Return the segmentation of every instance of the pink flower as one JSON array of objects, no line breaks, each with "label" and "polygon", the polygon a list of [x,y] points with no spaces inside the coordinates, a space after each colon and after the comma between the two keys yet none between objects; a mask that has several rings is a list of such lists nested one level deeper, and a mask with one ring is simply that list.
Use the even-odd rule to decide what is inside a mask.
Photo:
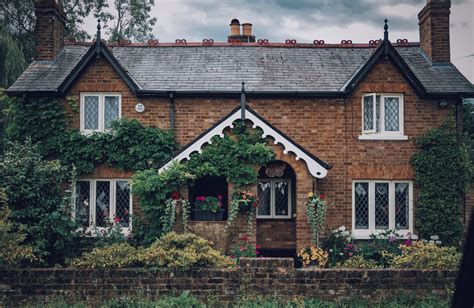
[{"label": "pink flower", "polygon": [[409,238],[405,240],[404,245],[407,246],[411,246],[412,244],[412,240]]},{"label": "pink flower", "polygon": [[217,196],[218,200],[222,200],[223,196],[222,198],[222,195],[219,195]]},{"label": "pink flower", "polygon": [[240,251],[245,251],[246,249],[246,247],[242,246],[240,247]]},{"label": "pink flower", "polygon": [[235,256],[233,255],[231,255],[230,258],[235,259]]},{"label": "pink flower", "polygon": [[256,251],[256,255],[259,255],[260,253],[257,249]]},{"label": "pink flower", "polygon": [[120,217],[115,217],[114,220],[115,224],[116,223],[120,222]]},{"label": "pink flower", "polygon": [[324,200],[325,196],[324,194],[320,194],[319,197],[319,199]]},{"label": "pink flower", "polygon": [[258,245],[258,244],[254,247],[257,249],[261,249],[261,245]]},{"label": "pink flower", "polygon": [[125,209],[124,212],[125,215],[128,215],[129,213],[129,211]]}]

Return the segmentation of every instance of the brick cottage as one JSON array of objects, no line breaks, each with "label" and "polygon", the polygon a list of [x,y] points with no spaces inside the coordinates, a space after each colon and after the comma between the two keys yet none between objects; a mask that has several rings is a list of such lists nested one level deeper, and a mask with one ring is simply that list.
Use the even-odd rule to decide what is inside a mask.
[{"label": "brick cottage", "polygon": [[[260,167],[258,181],[252,189],[259,195],[255,239],[266,251],[290,255],[310,242],[310,231],[304,207],[308,192],[315,191],[325,194],[331,205],[327,214],[329,230],[345,224],[361,240],[377,230],[397,228],[401,234],[414,234],[414,208],[418,190],[413,185],[414,173],[410,160],[416,150],[415,139],[450,117],[460,123],[462,97],[474,97],[474,88],[450,61],[449,24],[450,0],[429,0],[419,14],[420,44],[401,39],[390,42],[387,22],[382,40],[372,40],[367,44],[356,44],[349,40],[336,44],[328,44],[321,40],[302,44],[290,39],[283,43],[273,43],[252,36],[252,24],[240,24],[238,20],[232,20],[228,41],[220,43],[208,38],[196,44],[180,39],[173,43],[164,43],[153,40],[141,45],[123,41],[115,45],[108,45],[100,39],[91,43],[64,42],[65,14],[55,0],[36,0],[36,36],[37,58],[8,90],[10,96],[72,98],[78,102],[80,113],[73,113],[73,125],[86,134],[106,130],[112,121],[118,118],[137,119],[144,124],[173,130],[182,148],[171,161],[185,161],[191,153],[201,150],[213,136],[221,135],[232,126],[232,122],[242,118],[260,129],[275,153],[275,161]],[[100,209],[107,208],[109,215],[125,215],[139,209],[138,200],[130,196],[129,183],[132,173],[99,166],[94,173],[81,178],[77,184],[78,200],[91,200],[90,225],[104,223]],[[223,195],[227,205],[232,188],[223,177],[207,177],[198,180],[188,193],[190,200],[197,195]],[[224,226],[225,222],[200,222],[203,233],[209,226]]]}]

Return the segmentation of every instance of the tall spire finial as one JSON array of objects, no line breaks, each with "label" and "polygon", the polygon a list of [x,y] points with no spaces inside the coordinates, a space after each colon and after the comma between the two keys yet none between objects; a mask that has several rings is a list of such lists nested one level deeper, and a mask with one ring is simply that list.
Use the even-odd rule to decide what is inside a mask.
[{"label": "tall spire finial", "polygon": [[96,40],[99,41],[100,41],[101,37],[101,30],[100,19],[97,19],[98,24],[97,25],[97,35]]},{"label": "tall spire finial", "polygon": [[240,104],[241,112],[241,120],[244,121],[245,119],[246,102],[245,87],[245,83],[246,82],[242,81],[241,96]]},{"label": "tall spire finial", "polygon": [[385,23],[384,26],[384,40],[388,40],[388,19],[385,19],[384,22]]}]

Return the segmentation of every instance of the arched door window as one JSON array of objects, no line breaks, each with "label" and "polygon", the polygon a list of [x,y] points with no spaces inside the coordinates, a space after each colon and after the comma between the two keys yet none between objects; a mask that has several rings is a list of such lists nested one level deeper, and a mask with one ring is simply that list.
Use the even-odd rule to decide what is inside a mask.
[{"label": "arched door window", "polygon": [[294,193],[295,175],[293,170],[287,163],[276,161],[268,164],[266,167],[262,167],[259,173],[259,177],[257,185],[257,189],[259,201],[259,205],[257,211],[257,218],[279,219],[292,218],[294,210]]}]

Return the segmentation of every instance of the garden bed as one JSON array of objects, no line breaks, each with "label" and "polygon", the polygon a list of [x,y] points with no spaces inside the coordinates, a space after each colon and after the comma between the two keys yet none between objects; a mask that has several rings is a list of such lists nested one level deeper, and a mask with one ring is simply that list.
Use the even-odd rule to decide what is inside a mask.
[{"label": "garden bed", "polygon": [[11,306],[34,302],[42,303],[59,298],[63,298],[69,301],[84,301],[91,305],[125,296],[140,296],[144,298],[155,298],[167,295],[176,296],[185,291],[203,301],[210,299],[224,303],[234,302],[245,296],[260,296],[284,299],[292,299],[296,297],[315,298],[323,300],[336,300],[356,297],[371,301],[378,301],[382,298],[388,298],[398,293],[411,292],[420,297],[434,295],[440,298],[448,298],[452,291],[457,274],[457,270],[421,270],[387,269],[295,269],[293,259],[256,258],[252,259],[242,258],[240,267],[226,269],[191,271],[159,271],[151,269],[113,269],[109,270],[56,268],[42,269],[8,269],[0,270],[0,306]]}]

